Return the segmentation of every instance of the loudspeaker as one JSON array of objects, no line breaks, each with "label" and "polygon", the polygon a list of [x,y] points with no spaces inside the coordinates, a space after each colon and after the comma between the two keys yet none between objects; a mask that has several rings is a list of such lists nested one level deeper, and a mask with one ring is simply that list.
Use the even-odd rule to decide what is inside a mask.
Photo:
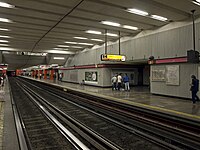
[{"label": "loudspeaker", "polygon": [[197,51],[192,50],[188,50],[187,53],[187,61],[193,63],[199,63],[199,52]]}]

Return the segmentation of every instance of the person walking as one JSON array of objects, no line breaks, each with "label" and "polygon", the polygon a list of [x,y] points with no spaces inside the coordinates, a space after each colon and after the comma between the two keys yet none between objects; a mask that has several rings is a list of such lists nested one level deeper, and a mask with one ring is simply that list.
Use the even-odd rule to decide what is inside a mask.
[{"label": "person walking", "polygon": [[111,79],[112,86],[112,90],[116,90],[117,88],[117,78],[115,74]]},{"label": "person walking", "polygon": [[197,101],[199,101],[199,96],[198,98],[197,93],[199,90],[199,80],[195,77],[197,76],[193,75],[191,76],[192,80],[191,87],[190,89],[192,93],[192,101],[194,105],[196,102]]},{"label": "person walking", "polygon": [[129,76],[128,78],[127,72],[123,78],[123,81],[125,85],[125,91],[130,91],[129,80]]}]

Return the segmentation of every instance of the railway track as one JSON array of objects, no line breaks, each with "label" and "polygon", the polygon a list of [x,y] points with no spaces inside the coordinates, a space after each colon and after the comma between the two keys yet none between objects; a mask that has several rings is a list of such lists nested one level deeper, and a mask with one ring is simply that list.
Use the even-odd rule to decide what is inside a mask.
[{"label": "railway track", "polygon": [[[92,97],[81,93],[74,93],[77,95],[74,95],[73,91],[69,91],[57,89],[49,86],[37,83],[37,86],[33,85],[34,82],[29,83],[26,81],[20,79],[19,83],[23,82],[26,89],[29,89],[31,86],[32,95],[37,94],[33,97],[38,97],[44,101],[40,103],[43,103],[49,110],[56,111],[52,114],[57,114],[57,118],[63,118],[59,120],[66,123],[66,119],[73,118],[75,126],[82,125],[81,131],[87,134],[83,136],[91,136],[92,133],[94,137],[102,138],[98,143],[104,142],[113,148],[122,149],[154,149],[152,150],[161,149],[199,149],[198,139],[196,140],[194,139],[200,135],[193,133],[199,129],[194,128],[191,129],[184,126],[174,129],[172,125],[173,123],[170,119],[167,124],[163,120],[157,116],[152,117],[148,117],[140,112],[134,113],[131,107],[118,104],[110,104],[110,102],[106,103],[106,100],[103,100],[96,97]],[[95,148],[99,148],[97,145]],[[155,118],[157,119],[155,123]]]},{"label": "railway track", "polygon": [[20,134],[20,136],[24,135],[26,140],[27,146],[25,147],[20,146],[20,149],[36,149],[34,150],[52,149],[65,150],[67,149],[72,150],[76,150],[75,146],[73,144],[75,143],[70,142],[67,138],[63,136],[61,132],[59,132],[58,128],[56,128],[48,117],[39,109],[37,105],[35,105],[33,100],[28,93],[25,92],[23,88],[20,87],[17,83],[13,83],[13,81],[11,81],[11,89],[16,89],[11,91],[14,98],[14,103],[16,104],[17,110],[18,111],[21,125],[23,128],[23,133]]}]

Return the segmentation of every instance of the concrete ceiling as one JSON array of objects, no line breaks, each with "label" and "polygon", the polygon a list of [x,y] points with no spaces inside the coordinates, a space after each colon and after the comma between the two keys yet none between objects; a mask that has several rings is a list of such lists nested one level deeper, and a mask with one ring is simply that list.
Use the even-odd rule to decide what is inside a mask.
[{"label": "concrete ceiling", "polygon": [[[0,30],[0,35],[10,36],[12,38],[3,38],[0,36],[0,40],[8,40],[10,43],[0,43],[1,44],[7,44],[10,46],[0,45],[0,50],[31,52],[37,53],[39,52],[43,53],[47,52],[52,53],[58,53],[56,52],[51,52],[48,50],[56,50],[53,48],[60,48],[67,53],[72,54],[83,49],[92,47],[94,45],[84,45],[84,43],[97,44],[102,44],[105,38],[105,31],[116,34],[120,33],[121,36],[134,35],[138,33],[142,30],[151,29],[162,26],[169,23],[169,22],[185,20],[191,17],[191,10],[196,9],[195,15],[200,15],[200,6],[196,5],[190,0],[112,0],[1,0],[1,2],[5,2],[15,6],[14,8],[8,8],[0,7],[0,18],[6,18],[13,21],[10,23],[0,22],[0,28],[5,28],[11,31],[4,31]],[[127,11],[128,8],[133,8],[145,11],[149,13],[148,17],[134,14]],[[121,26],[117,27],[102,24],[101,21],[112,21],[121,24]],[[151,18],[151,15],[157,15],[165,17],[169,20],[166,21],[160,21]],[[132,30],[121,27],[122,25],[126,25],[138,27],[138,30]],[[102,32],[101,35],[85,33],[88,30],[94,30]],[[116,40],[118,37],[107,36],[108,40]],[[78,44],[67,44],[66,41],[80,43]],[[77,39],[73,37],[84,37],[88,39]],[[94,41],[90,39],[100,39],[103,41]],[[57,45],[70,46],[65,48]],[[22,61],[22,67],[24,62]]]}]

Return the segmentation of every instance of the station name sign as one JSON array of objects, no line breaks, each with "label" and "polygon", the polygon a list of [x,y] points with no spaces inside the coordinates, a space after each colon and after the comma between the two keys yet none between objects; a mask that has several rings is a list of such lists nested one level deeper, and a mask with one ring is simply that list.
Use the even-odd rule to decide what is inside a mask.
[{"label": "station name sign", "polygon": [[126,60],[126,56],[122,55],[118,55],[106,54],[102,54],[101,57],[101,61],[125,61]]}]

